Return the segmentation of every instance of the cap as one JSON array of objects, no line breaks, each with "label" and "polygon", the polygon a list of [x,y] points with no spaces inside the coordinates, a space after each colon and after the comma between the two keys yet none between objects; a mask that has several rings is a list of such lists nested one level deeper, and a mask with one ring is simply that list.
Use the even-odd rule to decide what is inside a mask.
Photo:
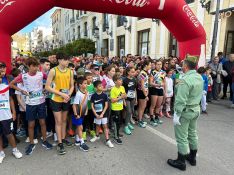
[{"label": "cap", "polygon": [[197,64],[199,60],[199,57],[198,56],[194,56],[187,54],[189,55],[187,55],[185,60],[193,63]]}]

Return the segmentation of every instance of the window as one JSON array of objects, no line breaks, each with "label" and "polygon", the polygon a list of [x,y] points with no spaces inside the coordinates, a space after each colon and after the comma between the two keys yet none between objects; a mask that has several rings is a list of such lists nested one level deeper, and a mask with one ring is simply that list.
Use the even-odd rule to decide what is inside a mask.
[{"label": "window", "polygon": [[117,19],[117,27],[123,26],[124,24],[124,20],[125,16],[118,16]]},{"label": "window", "polygon": [[196,1],[194,0],[185,0],[187,4],[194,3]]},{"label": "window", "polygon": [[232,53],[234,53],[234,31],[228,31],[227,34],[225,45],[225,55],[227,56]]},{"label": "window", "polygon": [[109,26],[108,15],[109,14],[103,14],[103,32],[107,31],[106,30],[106,27]]},{"label": "window", "polygon": [[118,36],[118,56],[121,57],[125,55],[125,37],[123,34],[122,36]]},{"label": "window", "polygon": [[169,51],[168,55],[177,56],[178,56],[178,44],[176,38],[171,34],[170,33],[169,44]]},{"label": "window", "polygon": [[80,26],[78,26],[77,34],[78,36],[77,35],[78,39],[80,39],[81,35],[81,33]]},{"label": "window", "polygon": [[95,16],[92,20],[92,34],[95,34],[96,21],[96,17]]},{"label": "window", "polygon": [[84,24],[84,36],[88,37],[87,36],[88,34],[87,23],[86,21]]},{"label": "window", "polygon": [[146,30],[138,32],[138,55],[143,56],[144,56],[148,55],[149,51],[149,34],[150,30]]}]

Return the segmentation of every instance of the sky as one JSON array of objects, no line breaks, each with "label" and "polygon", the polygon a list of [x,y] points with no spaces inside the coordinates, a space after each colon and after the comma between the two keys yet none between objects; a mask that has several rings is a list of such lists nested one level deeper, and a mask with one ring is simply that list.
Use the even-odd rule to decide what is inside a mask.
[{"label": "sky", "polygon": [[[52,26],[51,18],[50,18],[52,14],[55,10],[57,8],[54,8],[48,11],[48,12],[44,14],[40,17],[24,28],[19,32],[23,34],[26,33],[31,32],[34,27],[36,27],[40,26],[48,28]],[[49,23],[49,27],[48,25]]]}]

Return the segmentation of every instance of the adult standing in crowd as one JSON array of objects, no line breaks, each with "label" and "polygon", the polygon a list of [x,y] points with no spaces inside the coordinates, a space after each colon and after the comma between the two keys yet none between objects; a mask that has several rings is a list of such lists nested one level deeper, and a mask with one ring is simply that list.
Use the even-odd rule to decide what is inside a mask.
[{"label": "adult standing in crowd", "polygon": [[228,98],[227,97],[227,89],[229,85],[230,91],[230,99],[231,101],[233,97],[232,92],[232,70],[234,67],[234,54],[230,54],[229,56],[229,60],[224,63],[223,65],[223,69],[227,72],[227,76],[225,77],[223,77],[223,95],[222,99]]},{"label": "adult standing in crowd", "polygon": [[[167,161],[169,165],[175,168],[182,170],[186,170],[186,166],[185,161],[187,157],[187,159],[191,165],[196,166],[196,155],[198,147],[197,124],[197,120],[200,114],[200,104],[202,96],[203,88],[203,80],[201,76],[195,70],[197,65],[198,57],[189,56],[184,60],[183,67],[183,72],[186,74],[179,81],[177,85],[176,84],[175,96],[174,113],[174,117],[173,121],[174,123],[175,135],[177,143],[178,151],[178,158],[175,160],[170,159]],[[190,153],[188,152],[190,148]]]},{"label": "adult standing in crowd", "polygon": [[217,56],[213,58],[212,63],[209,64],[209,66],[211,69],[211,75],[213,79],[213,85],[212,90],[213,100],[219,100],[219,96],[221,89],[221,85],[222,81],[221,78],[223,77],[221,77],[223,69],[223,67],[221,63],[219,63],[219,56],[218,58]]}]

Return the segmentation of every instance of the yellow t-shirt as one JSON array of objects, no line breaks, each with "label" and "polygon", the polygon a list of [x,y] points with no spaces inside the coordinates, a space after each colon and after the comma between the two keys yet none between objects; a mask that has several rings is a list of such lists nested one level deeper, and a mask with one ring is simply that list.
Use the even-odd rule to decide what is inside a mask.
[{"label": "yellow t-shirt", "polygon": [[[55,70],[55,74],[52,85],[55,90],[56,88],[56,90],[61,92],[66,93],[68,94],[70,89],[70,82],[72,77],[71,76],[72,74],[70,69],[66,68],[67,69],[63,72],[60,71],[58,67],[55,67],[54,70]],[[51,99],[56,102],[60,102],[60,103],[64,101],[64,100],[61,96],[54,94],[53,93]]]},{"label": "yellow t-shirt", "polygon": [[[110,97],[111,99],[115,99],[121,96],[121,95],[126,93],[125,90],[126,89],[122,86],[121,85],[118,89],[115,85],[111,90],[110,93]],[[119,100],[118,102],[112,103],[111,104],[111,110],[115,111],[119,111],[123,110],[123,100]]]}]

